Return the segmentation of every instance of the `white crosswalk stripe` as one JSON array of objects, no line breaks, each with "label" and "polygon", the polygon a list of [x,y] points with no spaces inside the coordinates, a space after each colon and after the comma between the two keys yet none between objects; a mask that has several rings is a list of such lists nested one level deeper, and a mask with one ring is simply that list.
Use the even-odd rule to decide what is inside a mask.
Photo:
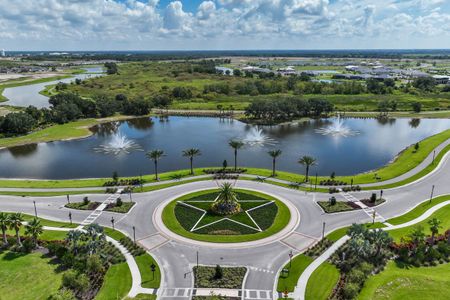
[{"label": "white crosswalk stripe", "polygon": [[272,290],[256,290],[246,289],[244,292],[244,299],[254,299],[252,300],[261,299],[273,299],[272,292],[273,294]]},{"label": "white crosswalk stripe", "polygon": [[83,226],[91,224],[100,216],[105,208],[110,204],[114,202],[121,196],[122,190],[123,189],[118,189],[115,194],[110,195],[107,199],[94,210],[81,224],[81,226]]},{"label": "white crosswalk stripe", "polygon": [[370,218],[373,218],[375,212],[375,221],[379,221],[379,222],[383,223],[386,221],[384,217],[383,217],[377,212],[372,208],[366,205],[352,195],[346,192],[341,192],[340,194],[348,201],[352,202],[359,206]]},{"label": "white crosswalk stripe", "polygon": [[170,288],[166,289],[163,289],[161,293],[161,298],[171,298],[169,299],[178,298],[191,298],[193,290],[192,288]]}]

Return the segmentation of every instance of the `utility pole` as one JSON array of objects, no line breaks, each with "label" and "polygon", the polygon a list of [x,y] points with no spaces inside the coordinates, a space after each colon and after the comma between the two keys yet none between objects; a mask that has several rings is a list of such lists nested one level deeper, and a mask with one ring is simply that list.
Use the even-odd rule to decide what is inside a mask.
[{"label": "utility pole", "polygon": [[33,201],[35,214],[36,219],[38,217],[37,214],[37,212],[36,203],[34,199]]},{"label": "utility pole", "polygon": [[433,157],[432,162],[434,165],[435,155],[436,150],[433,151]]},{"label": "utility pole", "polygon": [[113,229],[114,231],[115,229],[115,225],[114,227],[115,221],[114,217],[112,217],[111,220],[112,225]]},{"label": "utility pole", "polygon": [[316,171],[315,178],[315,190],[317,190],[318,175],[318,174]]},{"label": "utility pole", "polygon": [[196,263],[198,269],[199,266],[199,253],[197,250],[196,255]]},{"label": "utility pole", "polygon": [[326,222],[323,222],[322,237],[322,242],[324,238],[325,230]]},{"label": "utility pole", "polygon": [[289,268],[291,268],[293,254],[292,249],[289,253],[289,257],[290,261],[289,264]]},{"label": "utility pole", "polygon": [[133,226],[132,229],[133,229],[133,233],[134,243],[136,244],[135,230],[135,226]]},{"label": "utility pole", "polygon": [[68,193],[67,196],[66,194],[68,204],[70,204],[70,197]]},{"label": "utility pole", "polygon": [[430,204],[433,198],[434,191],[435,185],[432,185],[432,188],[430,198],[430,202],[429,200]]},{"label": "utility pole", "polygon": [[70,223],[72,226],[72,214],[73,213],[69,212],[69,217]]}]

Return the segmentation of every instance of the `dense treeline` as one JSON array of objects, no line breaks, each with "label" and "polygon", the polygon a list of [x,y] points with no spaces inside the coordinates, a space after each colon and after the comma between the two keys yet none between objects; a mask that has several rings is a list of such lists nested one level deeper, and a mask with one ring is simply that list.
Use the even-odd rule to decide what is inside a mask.
[{"label": "dense treeline", "polygon": [[153,105],[152,100],[142,98],[138,98],[129,100],[124,95],[118,94],[115,98],[111,98],[104,96],[95,97],[94,99],[85,99],[74,93],[61,93],[54,96],[50,97],[49,102],[52,107],[39,109],[31,105],[22,112],[18,112],[10,113],[5,116],[0,117],[0,135],[7,136],[13,136],[25,134],[36,128],[43,127],[53,124],[62,124],[84,118],[108,117],[118,113],[129,115],[144,115],[149,114]]},{"label": "dense treeline", "polygon": [[318,99],[312,99],[306,100],[294,98],[286,98],[275,101],[259,99],[252,102],[246,109],[245,114],[250,118],[258,120],[268,124],[295,119],[295,118],[308,117],[319,117],[328,114],[334,110],[333,104],[326,100]]}]

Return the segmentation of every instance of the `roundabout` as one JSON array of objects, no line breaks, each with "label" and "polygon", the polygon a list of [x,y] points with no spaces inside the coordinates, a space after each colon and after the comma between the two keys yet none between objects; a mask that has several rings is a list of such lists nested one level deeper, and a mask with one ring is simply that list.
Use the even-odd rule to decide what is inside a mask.
[{"label": "roundabout", "polygon": [[218,213],[215,209],[223,203],[222,197],[223,187],[230,183],[225,182],[219,189],[208,189],[193,191],[170,199],[160,204],[156,209],[153,215],[153,223],[160,233],[170,239],[191,244],[219,248],[237,248],[257,246],[280,240],[295,230],[300,222],[300,214],[296,207],[289,201],[264,192],[250,189],[232,189],[235,199],[236,210],[228,213]]}]

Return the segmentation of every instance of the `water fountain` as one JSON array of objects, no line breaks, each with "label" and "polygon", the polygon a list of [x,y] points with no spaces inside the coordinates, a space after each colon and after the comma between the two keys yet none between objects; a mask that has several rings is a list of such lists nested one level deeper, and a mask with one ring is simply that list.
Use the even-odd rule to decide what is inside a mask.
[{"label": "water fountain", "polygon": [[276,141],[265,134],[262,129],[256,127],[252,127],[250,130],[242,140],[245,144],[247,144],[251,146],[258,145],[271,145],[276,144]]},{"label": "water fountain", "polygon": [[100,153],[119,155],[117,154],[123,153],[127,154],[134,150],[135,151],[143,151],[140,145],[129,139],[125,136],[119,132],[113,135],[110,141],[106,144],[101,145],[93,149],[97,152]]},{"label": "water fountain", "polygon": [[316,132],[321,134],[324,135],[329,135],[338,137],[339,136],[345,137],[352,136],[359,134],[359,132],[351,129],[348,127],[344,125],[344,121],[340,119],[340,114],[338,114],[337,117],[336,121],[333,122],[333,124],[326,127],[321,127],[323,128],[316,129]]}]

